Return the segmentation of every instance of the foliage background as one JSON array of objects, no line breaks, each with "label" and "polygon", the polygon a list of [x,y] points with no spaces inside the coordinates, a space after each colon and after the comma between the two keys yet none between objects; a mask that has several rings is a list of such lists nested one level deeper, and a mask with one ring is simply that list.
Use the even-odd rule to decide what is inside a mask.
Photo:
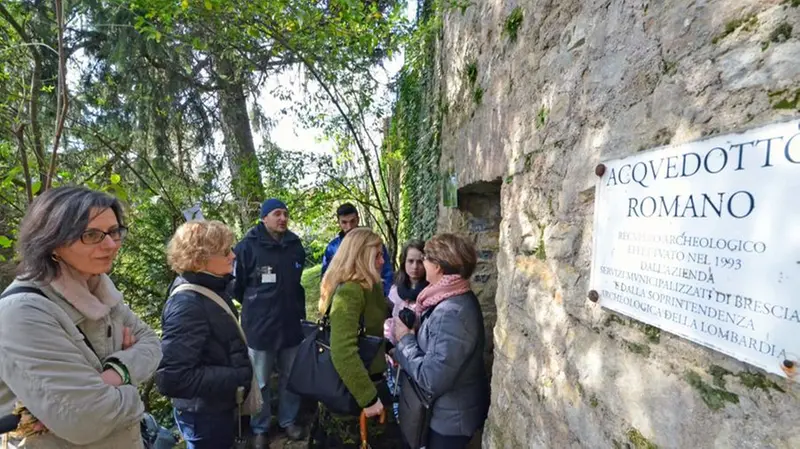
[{"label": "foliage background", "polygon": [[[382,233],[393,254],[405,238],[431,236],[435,229],[440,192],[438,131],[443,111],[434,79],[435,45],[441,31],[441,5],[435,0],[419,0],[416,21],[404,18],[405,2],[392,0],[331,0],[321,3],[293,0],[258,1],[214,0],[172,2],[167,0],[42,2],[31,0],[12,0],[0,3],[0,288],[11,282],[15,263],[15,243],[20,221],[31,199],[45,190],[48,166],[54,164],[53,186],[75,184],[109,192],[124,202],[130,232],[111,274],[129,306],[156,330],[160,329],[160,315],[173,274],[166,265],[165,244],[184,219],[181,210],[199,203],[206,218],[229,223],[240,237],[256,222],[259,203],[266,197],[280,197],[290,206],[293,230],[301,236],[308,252],[307,269],[303,276],[310,318],[314,316],[319,293],[319,266],[323,249],[337,231],[333,211],[344,199],[358,203],[367,224]],[[307,87],[302,97],[280,87],[271,93],[295,104],[288,112],[305,125],[321,128],[334,147],[333,154],[320,155],[282,150],[268,139],[275,117],[266,117],[257,99],[267,80],[290,69],[299,69]],[[171,407],[150,382],[141,387],[146,406],[163,424],[171,426]],[[375,76],[377,66],[402,51],[406,62],[399,76],[384,86]],[[68,99],[63,128],[58,125],[59,97]],[[253,144],[255,133],[265,142],[259,148]]]}]

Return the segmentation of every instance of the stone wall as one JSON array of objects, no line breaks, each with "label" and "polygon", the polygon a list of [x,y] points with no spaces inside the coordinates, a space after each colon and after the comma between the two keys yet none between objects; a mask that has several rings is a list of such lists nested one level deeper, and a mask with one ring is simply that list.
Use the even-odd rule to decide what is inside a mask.
[{"label": "stone wall", "polygon": [[468,203],[470,190],[487,182],[502,185],[496,258],[497,288],[494,307],[484,294],[485,307],[496,314],[491,412],[483,437],[484,448],[800,448],[800,386],[769,375],[729,357],[604,310],[586,300],[591,253],[595,166],[598,162],[666,144],[673,144],[798,116],[800,103],[800,3],[796,0],[689,0],[662,2],[611,0],[545,0],[518,2],[487,0],[446,12],[439,54],[443,116],[440,170],[458,174],[460,208],[440,208],[438,228],[477,236]]}]

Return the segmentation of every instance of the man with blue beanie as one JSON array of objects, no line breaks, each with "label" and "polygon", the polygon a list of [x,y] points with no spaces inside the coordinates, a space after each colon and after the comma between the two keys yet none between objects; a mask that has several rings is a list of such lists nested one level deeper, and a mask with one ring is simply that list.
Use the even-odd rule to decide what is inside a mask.
[{"label": "man with blue beanie", "polygon": [[236,254],[234,296],[242,305],[241,320],[264,401],[264,407],[260,413],[251,417],[251,429],[255,435],[254,449],[269,448],[268,433],[271,420],[270,399],[270,376],[276,367],[280,375],[278,389],[279,400],[278,423],[292,440],[300,440],[303,436],[303,429],[295,423],[302,399],[286,389],[288,378],[298,346],[302,339],[301,320],[305,319],[305,292],[300,282],[306,255],[299,236],[288,230],[289,213],[286,205],[280,200],[273,198],[265,201],[261,208],[261,222],[250,230],[234,250]]}]

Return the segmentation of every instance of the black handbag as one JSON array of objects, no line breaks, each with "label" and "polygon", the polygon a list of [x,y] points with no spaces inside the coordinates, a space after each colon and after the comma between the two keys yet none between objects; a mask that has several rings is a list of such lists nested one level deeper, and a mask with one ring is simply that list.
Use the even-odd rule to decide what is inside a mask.
[{"label": "black handbag", "polygon": [[[399,397],[398,423],[404,440],[411,449],[420,449],[427,445],[428,438],[433,412],[434,397],[423,390],[406,371],[399,367],[398,379]],[[426,310],[419,319],[419,326],[433,313],[436,306]]]},{"label": "black handbag", "polygon": [[400,368],[399,381],[399,405],[398,422],[403,438],[411,449],[418,449],[426,446],[433,412],[433,398],[424,392],[414,380],[404,371]]},{"label": "black handbag", "polygon": [[[332,301],[328,309],[320,321],[316,323],[304,320],[302,324],[304,337],[298,348],[288,381],[287,387],[289,391],[322,403],[333,413],[356,416],[360,414],[362,409],[347,388],[333,365],[330,352],[330,329],[329,316]],[[383,337],[366,335],[363,322],[363,312],[359,324],[358,353],[367,371],[380,352],[384,341]]]}]

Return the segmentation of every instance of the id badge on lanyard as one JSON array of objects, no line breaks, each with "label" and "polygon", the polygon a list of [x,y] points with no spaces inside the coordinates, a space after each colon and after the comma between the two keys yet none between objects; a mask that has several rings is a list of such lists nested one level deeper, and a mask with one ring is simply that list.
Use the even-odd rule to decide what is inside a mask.
[{"label": "id badge on lanyard", "polygon": [[260,266],[261,276],[261,284],[272,284],[276,283],[277,279],[277,275],[273,271],[272,266]]}]

